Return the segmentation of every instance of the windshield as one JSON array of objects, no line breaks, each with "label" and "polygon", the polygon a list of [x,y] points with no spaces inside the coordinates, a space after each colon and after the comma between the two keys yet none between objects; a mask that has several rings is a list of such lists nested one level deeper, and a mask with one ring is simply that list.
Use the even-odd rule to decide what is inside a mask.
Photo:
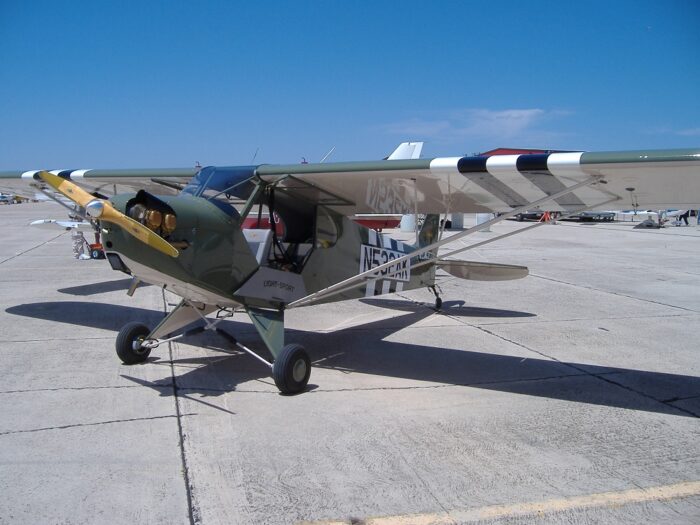
[{"label": "windshield", "polygon": [[251,194],[255,186],[252,180],[256,166],[217,167],[209,166],[200,170],[190,181],[182,191],[183,193],[207,199],[228,213],[236,213],[232,205],[236,201],[246,201]]}]

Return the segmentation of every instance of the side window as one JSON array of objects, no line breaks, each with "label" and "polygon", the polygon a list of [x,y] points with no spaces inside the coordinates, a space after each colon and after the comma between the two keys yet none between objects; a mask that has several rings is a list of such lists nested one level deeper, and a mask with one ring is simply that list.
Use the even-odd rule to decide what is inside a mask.
[{"label": "side window", "polygon": [[338,229],[338,225],[332,214],[324,208],[318,207],[316,222],[316,234],[315,236],[317,248],[328,248],[334,246],[337,242],[339,233]]}]

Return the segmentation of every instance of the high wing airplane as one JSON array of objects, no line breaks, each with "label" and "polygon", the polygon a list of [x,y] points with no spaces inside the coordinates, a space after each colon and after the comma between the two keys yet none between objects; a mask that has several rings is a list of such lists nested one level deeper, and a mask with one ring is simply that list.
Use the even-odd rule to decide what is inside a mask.
[{"label": "high wing airplane", "polygon": [[[52,200],[66,207],[69,211],[69,220],[43,219],[38,219],[31,222],[30,226],[46,229],[75,230],[95,233],[95,244],[98,245],[100,236],[99,228],[95,221],[91,221],[86,217],[75,216],[79,211],[75,209],[75,204],[66,200],[62,194],[52,194],[45,188],[41,188],[34,194],[34,198],[44,201]],[[388,214],[367,214],[353,217],[354,221],[368,227],[379,231],[383,228],[394,227],[400,222],[401,216]],[[419,159],[424,142],[403,142],[384,160]],[[270,223],[269,217],[262,218],[250,217],[242,224],[243,229],[269,227]],[[0,194],[0,203],[14,202],[14,195],[8,195]],[[100,248],[98,252],[92,251],[93,256],[89,258],[104,258]],[[168,190],[179,189],[160,181]],[[64,170],[58,170],[51,173],[58,174]],[[333,151],[332,149],[321,162]]]},{"label": "high wing airplane", "polygon": [[[207,330],[215,330],[231,343],[266,363],[281,393],[291,394],[305,390],[312,365],[303,346],[284,343],[284,314],[287,309],[313,304],[379,295],[426,286],[435,292],[437,308],[442,302],[434,287],[437,268],[464,279],[499,280],[525,277],[527,267],[473,262],[450,259],[457,253],[516,233],[509,233],[438,256],[438,248],[538,205],[565,215],[591,209],[627,208],[632,204],[653,209],[694,208],[700,200],[700,148],[694,149],[504,155],[308,164],[207,167],[198,170],[184,169],[24,171],[0,173],[0,187],[24,185],[27,191],[55,189],[83,208],[87,217],[98,222],[111,268],[133,276],[132,294],[140,280],[160,286],[183,297],[180,303],[154,328],[134,321],[121,328],[116,339],[116,353],[125,364],[142,363],[159,344]],[[415,246],[383,236],[350,220],[350,216],[369,213],[418,213],[427,215]],[[274,360],[268,361],[217,326],[237,309],[246,311]],[[452,212],[499,213],[497,217],[445,239],[439,235],[439,214]],[[266,213],[281,219],[284,228],[242,229],[245,219]],[[115,185],[142,189],[105,198],[104,192]],[[171,195],[156,195],[154,188],[170,191]],[[188,325],[198,321],[200,327],[183,331]],[[517,231],[522,232],[541,225],[537,223]]]}]

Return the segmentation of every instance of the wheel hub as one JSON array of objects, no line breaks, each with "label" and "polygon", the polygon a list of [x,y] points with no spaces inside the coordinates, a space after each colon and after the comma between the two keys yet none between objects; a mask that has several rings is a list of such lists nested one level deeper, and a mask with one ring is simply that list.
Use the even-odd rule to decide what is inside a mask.
[{"label": "wheel hub", "polygon": [[303,381],[306,374],[307,368],[305,361],[302,359],[298,359],[294,364],[293,368],[292,375],[295,381],[299,383]]}]

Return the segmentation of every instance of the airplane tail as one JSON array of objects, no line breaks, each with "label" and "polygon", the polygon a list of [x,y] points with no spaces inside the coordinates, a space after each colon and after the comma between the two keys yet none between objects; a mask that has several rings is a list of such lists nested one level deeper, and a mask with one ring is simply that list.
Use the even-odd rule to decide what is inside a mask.
[{"label": "airplane tail", "polygon": [[415,159],[419,159],[424,142],[403,142],[384,160],[392,160]]},{"label": "airplane tail", "polygon": [[[414,250],[430,245],[438,241],[440,228],[440,214],[427,214],[418,235],[418,240],[417,244],[413,246]],[[423,286],[433,287],[435,284],[435,278],[436,264],[429,264],[421,281]],[[418,256],[418,260],[423,261],[427,259],[437,259],[438,247]]]},{"label": "airplane tail", "polygon": [[[414,247],[417,249],[431,244],[437,242],[440,228],[440,215],[436,214],[429,214],[426,215],[421,228],[419,232],[417,245]],[[436,256],[437,254],[437,248],[433,251],[429,252]]]},{"label": "airplane tail", "polygon": [[[491,263],[456,260],[437,260],[437,249],[435,249],[420,257],[434,259],[434,265],[430,265],[433,272],[433,285],[434,283],[434,271],[439,268],[455,277],[468,280],[489,281],[499,281],[519,279],[528,275],[528,267],[495,263]],[[427,215],[420,231],[418,243],[413,249],[417,249],[437,241],[440,228],[440,215]]]}]

